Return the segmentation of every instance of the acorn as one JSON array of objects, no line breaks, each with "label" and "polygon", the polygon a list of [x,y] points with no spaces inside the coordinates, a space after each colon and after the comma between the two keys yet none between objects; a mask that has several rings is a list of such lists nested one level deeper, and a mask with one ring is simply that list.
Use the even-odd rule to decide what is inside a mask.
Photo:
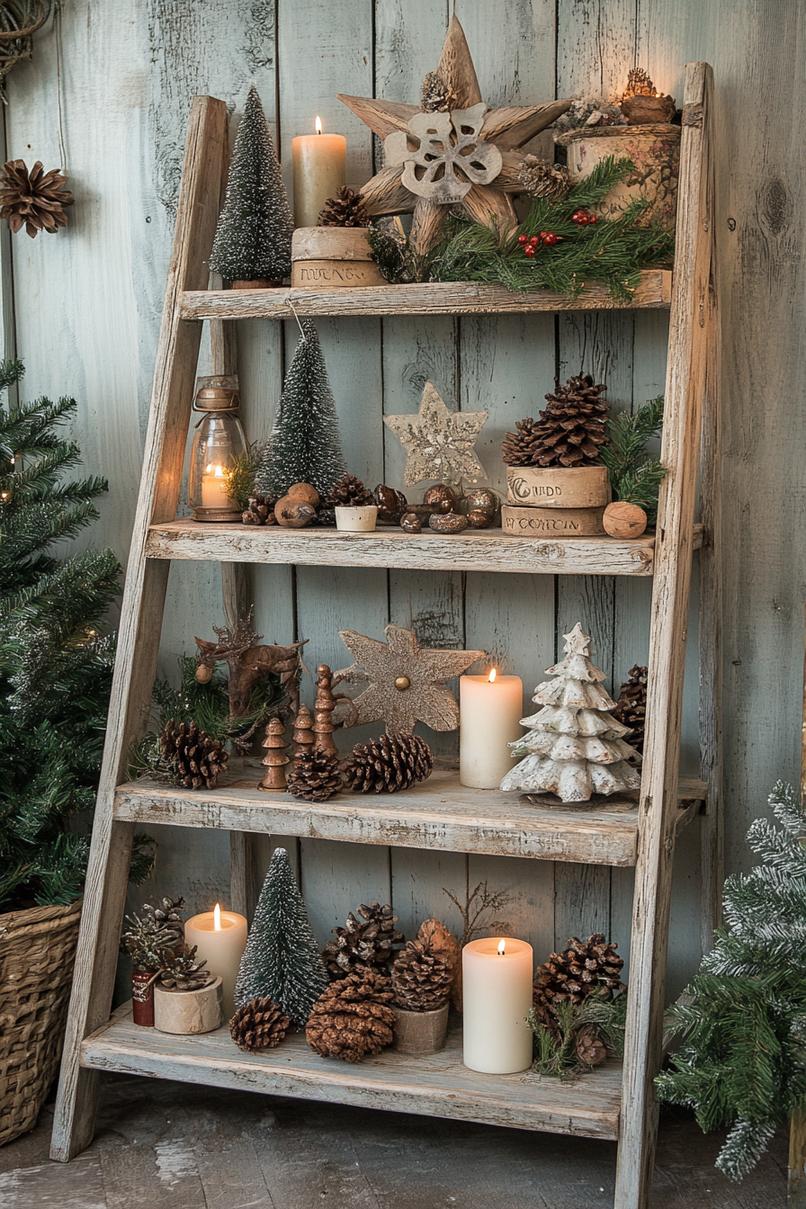
[{"label": "acorn", "polygon": [[304,527],[312,522],[316,515],[316,509],[301,498],[287,495],[279,499],[275,507],[275,516],[278,524],[282,527],[297,529]]}]

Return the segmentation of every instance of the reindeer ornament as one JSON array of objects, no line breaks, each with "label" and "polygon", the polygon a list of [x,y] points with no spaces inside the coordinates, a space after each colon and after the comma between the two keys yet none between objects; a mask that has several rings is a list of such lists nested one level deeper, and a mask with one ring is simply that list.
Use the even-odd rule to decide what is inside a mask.
[{"label": "reindeer ornament", "polygon": [[277,674],[289,700],[291,710],[295,715],[299,707],[299,681],[302,668],[301,650],[307,640],[286,646],[259,644],[260,635],[253,628],[251,611],[232,628],[213,626],[218,642],[213,642],[195,637],[197,648],[196,680],[200,683],[208,683],[218,662],[226,662],[228,666],[228,693],[231,719],[237,719],[247,712],[253,689],[260,678],[271,673]]}]

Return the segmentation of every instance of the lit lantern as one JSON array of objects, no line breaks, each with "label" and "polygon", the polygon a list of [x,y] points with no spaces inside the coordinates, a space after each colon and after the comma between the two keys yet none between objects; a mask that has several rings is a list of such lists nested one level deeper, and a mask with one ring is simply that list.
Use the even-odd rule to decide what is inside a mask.
[{"label": "lit lantern", "polygon": [[238,415],[239,401],[237,376],[212,376],[199,379],[193,408],[203,414],[193,438],[188,486],[189,500],[194,520],[208,522],[224,522],[240,520],[241,511],[231,495],[232,472],[247,453],[246,438]]}]

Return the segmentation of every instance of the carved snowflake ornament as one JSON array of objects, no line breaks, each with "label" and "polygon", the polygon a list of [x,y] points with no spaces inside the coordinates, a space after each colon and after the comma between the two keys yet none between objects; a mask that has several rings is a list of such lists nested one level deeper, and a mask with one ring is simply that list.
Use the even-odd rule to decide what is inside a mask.
[{"label": "carved snowflake ornament", "polygon": [[443,204],[455,204],[461,202],[474,185],[488,185],[501,173],[503,158],[498,148],[484,139],[481,132],[487,108],[483,102],[468,109],[449,112],[424,112],[416,114],[409,122],[406,131],[392,131],[384,141],[387,167],[403,165],[402,183],[413,195]]}]

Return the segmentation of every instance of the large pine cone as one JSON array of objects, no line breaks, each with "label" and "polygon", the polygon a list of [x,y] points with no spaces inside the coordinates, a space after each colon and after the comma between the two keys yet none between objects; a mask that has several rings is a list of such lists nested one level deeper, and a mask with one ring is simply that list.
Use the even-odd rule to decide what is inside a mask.
[{"label": "large pine cone", "polygon": [[341,765],[338,756],[318,749],[309,751],[301,751],[295,757],[293,768],[287,779],[287,788],[294,797],[309,801],[326,801],[340,791],[342,787]]},{"label": "large pine cone", "polygon": [[249,1000],[240,1007],[230,1019],[229,1026],[232,1039],[240,1049],[250,1052],[276,1047],[285,1037],[291,1026],[291,1020],[269,996],[260,996]]},{"label": "large pine cone", "polygon": [[628,743],[643,755],[645,731],[647,695],[648,667],[640,665],[635,665],[628,670],[628,679],[621,686],[616,707],[612,714],[624,725],[630,727],[632,732]]},{"label": "large pine cone", "polygon": [[538,969],[534,986],[535,1002],[543,1001],[550,1004],[564,1000],[580,1005],[593,991],[607,998],[611,998],[624,989],[620,977],[624,962],[617,952],[617,945],[606,941],[602,933],[594,933],[585,942],[575,937],[571,938],[562,952],[552,954]]},{"label": "large pine cone", "polygon": [[428,745],[420,736],[404,732],[396,735],[384,734],[364,744],[356,744],[344,771],[346,783],[352,789],[362,793],[397,792],[429,777],[433,766],[432,754]]},{"label": "large pine cone", "polygon": [[370,220],[369,215],[364,206],[361,193],[347,186],[342,186],[337,194],[326,201],[320,212],[318,221],[320,226],[347,227],[368,227]]},{"label": "large pine cone", "polygon": [[214,739],[205,732],[193,721],[188,722],[172,720],[166,723],[160,735],[160,750],[163,761],[167,764],[177,783],[187,788],[198,789],[204,787],[211,789],[215,787],[220,773],[226,769],[229,756],[220,740]]},{"label": "large pine cone", "polygon": [[391,906],[374,902],[360,905],[356,914],[350,912],[344,926],[333,929],[334,939],[328,943],[323,951],[323,958],[330,974],[338,978],[362,967],[375,967],[386,971],[396,951],[404,941],[404,936],[396,927],[399,918],[393,913]]},{"label": "large pine cone", "polygon": [[65,208],[73,204],[73,196],[66,188],[66,177],[56,168],[45,173],[42,162],[36,161],[29,172],[23,160],[14,160],[5,163],[0,181],[0,217],[7,219],[12,233],[16,233],[24,226],[28,235],[34,239],[41,230],[52,234],[68,224]]},{"label": "large pine cone", "polygon": [[413,1011],[429,1011],[442,1007],[449,998],[453,981],[454,971],[449,961],[419,939],[408,942],[395,959],[392,968],[392,982],[396,1006]]},{"label": "large pine cone", "polygon": [[391,1006],[393,995],[389,978],[375,970],[365,969],[351,974],[331,984],[315,1003],[306,1027],[306,1039],[313,1050],[325,1057],[333,1057],[352,1062],[357,1062],[391,1045],[393,1040],[394,1012]]},{"label": "large pine cone", "polygon": [[606,423],[609,405],[601,396],[606,387],[602,384],[595,384],[589,375],[579,375],[570,379],[554,393],[545,395],[549,405],[541,413],[537,420],[527,419],[516,423],[516,433],[506,433],[502,447],[502,459],[509,465],[580,467],[599,464],[601,447],[607,440]]},{"label": "large pine cone", "polygon": [[329,507],[342,506],[365,506],[373,504],[374,500],[372,494],[358,477],[346,472],[332,486],[325,502]]}]

